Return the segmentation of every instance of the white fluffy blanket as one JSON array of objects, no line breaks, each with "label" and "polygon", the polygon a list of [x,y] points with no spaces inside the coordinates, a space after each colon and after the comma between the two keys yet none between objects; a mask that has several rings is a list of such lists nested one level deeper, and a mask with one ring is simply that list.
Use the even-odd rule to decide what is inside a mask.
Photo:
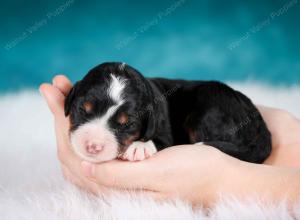
[{"label": "white fluffy blanket", "polygon": [[[263,204],[259,200],[251,198],[247,201],[238,201],[233,198],[225,198],[210,210],[194,210],[182,201],[172,201],[158,204],[149,198],[131,193],[116,194],[108,198],[96,198],[86,193],[80,191],[63,180],[56,157],[56,150],[52,118],[44,102],[37,92],[26,91],[21,93],[4,95],[0,99],[0,216],[0,220],[13,219],[36,219],[40,220],[47,219],[87,219],[91,220],[98,219],[182,219],[186,220],[193,219],[289,219],[300,218],[300,208],[296,206],[289,211],[284,201],[278,204]],[[274,89],[258,85],[249,84],[232,84],[235,88],[239,88],[253,99],[257,103],[284,108],[300,117],[300,87]]]}]

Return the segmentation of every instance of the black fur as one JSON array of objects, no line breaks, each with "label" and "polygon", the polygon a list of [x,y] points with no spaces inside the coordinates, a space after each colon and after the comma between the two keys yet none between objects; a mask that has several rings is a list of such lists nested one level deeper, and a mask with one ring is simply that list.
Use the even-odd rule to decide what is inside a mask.
[{"label": "black fur", "polygon": [[[126,147],[124,143],[128,138],[145,141],[152,140],[159,150],[175,145],[203,142],[239,159],[251,162],[260,163],[266,159],[271,151],[271,134],[257,109],[246,96],[222,83],[214,81],[196,81],[174,80],[159,78],[145,78],[136,70],[128,65],[120,69],[121,63],[103,63],[90,71],[80,82],[76,83],[66,99],[65,106],[65,114],[70,116],[72,126],[70,130],[74,130],[80,125],[102,114],[113,104],[112,100],[108,99],[106,93],[109,83],[110,72],[128,80],[124,95],[126,101],[109,121],[109,125],[114,132],[120,144],[120,148]],[[127,124],[121,125],[117,123],[117,116],[122,112],[126,112],[130,118]],[[93,102],[93,112],[86,113],[82,106],[85,101]]]}]

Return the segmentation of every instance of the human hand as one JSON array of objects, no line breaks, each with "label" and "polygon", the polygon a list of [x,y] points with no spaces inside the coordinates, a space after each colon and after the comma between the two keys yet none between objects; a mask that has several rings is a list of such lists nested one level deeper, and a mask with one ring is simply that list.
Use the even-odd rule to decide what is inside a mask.
[{"label": "human hand", "polygon": [[66,178],[78,186],[94,193],[100,193],[107,192],[107,188],[127,189],[142,190],[151,196],[157,199],[165,199],[175,197],[183,198],[192,203],[208,204],[215,199],[217,185],[228,167],[236,160],[222,153],[217,149],[204,145],[200,147],[195,145],[175,146],[159,152],[149,159],[138,162],[129,162],[116,160],[99,164],[93,164],[83,161],[74,154],[70,145],[68,132],[70,127],[69,118],[64,117],[64,100],[72,86],[69,80],[63,76],[56,76],[53,80],[53,84],[45,84],[41,85],[40,90],[47,102],[50,109],[54,116],[58,153],[58,157],[61,163],[63,173]]},{"label": "human hand", "polygon": [[[139,162],[128,162],[116,160],[99,164],[93,164],[83,161],[75,155],[71,149],[68,133],[69,127],[69,119],[64,117],[64,99],[72,86],[69,80],[63,76],[56,76],[53,81],[53,85],[47,84],[41,85],[40,89],[46,100],[54,116],[58,151],[58,157],[61,163],[64,176],[73,183],[86,190],[97,194],[102,193],[108,193],[107,189],[109,188],[142,190],[149,195],[157,199],[165,199],[177,197],[184,199],[192,203],[208,205],[214,202],[217,198],[218,192],[223,191],[245,190],[244,183],[240,183],[246,173],[253,171],[254,175],[253,177],[247,174],[247,178],[260,180],[259,186],[266,182],[265,178],[269,173],[269,168],[262,167],[261,165],[251,165],[226,155],[214,148],[202,145],[201,147],[193,145],[175,146],[159,152],[149,159]],[[273,165],[288,165],[296,160],[291,160],[287,153],[282,157],[278,153],[277,149],[284,149],[284,152],[295,152],[290,150],[300,149],[295,147],[291,148],[291,144],[299,143],[299,139],[297,135],[299,121],[283,111],[261,106],[258,107],[263,116],[272,134],[273,150],[269,159],[265,163]],[[257,178],[258,169],[261,174],[261,179]],[[254,189],[253,186],[246,190],[250,191]],[[292,126],[293,130],[288,130],[289,126]],[[235,187],[229,187],[235,182]],[[261,170],[267,170],[267,172],[261,172]]]},{"label": "human hand", "polygon": [[285,167],[293,167],[300,168],[300,162],[299,158],[300,152],[300,120],[288,112],[284,110],[278,109],[262,106],[257,106],[265,121],[272,135],[272,150],[271,154],[264,163],[269,165]]}]

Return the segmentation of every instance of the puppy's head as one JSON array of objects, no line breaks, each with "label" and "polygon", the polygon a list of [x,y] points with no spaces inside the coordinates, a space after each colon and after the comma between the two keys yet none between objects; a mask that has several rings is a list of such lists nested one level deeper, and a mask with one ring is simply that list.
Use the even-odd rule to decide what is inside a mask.
[{"label": "puppy's head", "polygon": [[65,100],[65,116],[70,115],[71,128],[70,129],[70,137],[72,146],[75,152],[84,159],[94,162],[101,162],[114,159],[128,147],[133,141],[138,140],[148,141],[154,135],[155,129],[155,118],[153,114],[154,102],[153,92],[149,83],[138,71],[123,63],[104,63],[87,72],[89,73],[80,81],[75,84]]}]

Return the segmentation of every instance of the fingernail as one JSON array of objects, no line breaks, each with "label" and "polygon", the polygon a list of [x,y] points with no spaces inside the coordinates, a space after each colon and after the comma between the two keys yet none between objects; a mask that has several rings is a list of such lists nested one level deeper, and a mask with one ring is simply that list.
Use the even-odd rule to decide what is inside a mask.
[{"label": "fingernail", "polygon": [[93,177],[94,175],[95,168],[94,164],[91,163],[86,161],[82,161],[81,164],[81,166],[85,175],[88,177]]}]

